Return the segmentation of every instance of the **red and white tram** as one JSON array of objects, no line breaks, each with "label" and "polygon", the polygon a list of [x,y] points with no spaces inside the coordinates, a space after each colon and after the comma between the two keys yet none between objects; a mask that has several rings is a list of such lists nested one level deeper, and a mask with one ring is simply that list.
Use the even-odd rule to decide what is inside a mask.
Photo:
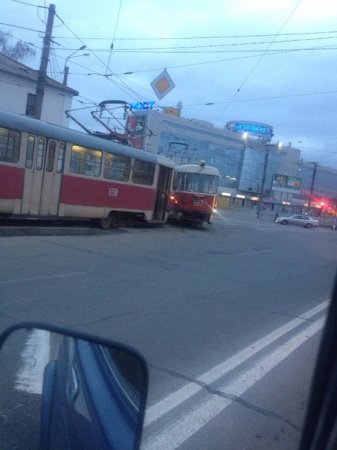
[{"label": "red and white tram", "polygon": [[175,172],[173,182],[173,187],[169,201],[168,212],[168,221],[179,221],[188,220],[196,223],[200,223],[204,222],[211,223],[216,205],[216,200],[219,177],[219,171],[214,167],[208,166],[202,161],[198,164],[183,164],[175,167]]},{"label": "red and white tram", "polygon": [[48,123],[25,116],[0,110],[0,215],[19,217],[100,219],[102,227],[107,228],[113,224],[126,223],[142,220],[148,222],[165,222],[173,168],[172,161],[154,154],[135,149],[98,137]]}]

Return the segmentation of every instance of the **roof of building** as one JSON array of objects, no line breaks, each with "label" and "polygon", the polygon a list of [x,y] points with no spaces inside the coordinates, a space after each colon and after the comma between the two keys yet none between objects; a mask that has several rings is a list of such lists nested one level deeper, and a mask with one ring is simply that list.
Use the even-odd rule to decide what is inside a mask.
[{"label": "roof of building", "polygon": [[[0,54],[0,73],[6,73],[13,76],[23,78],[30,81],[37,82],[38,78],[38,70],[35,70],[1,53]],[[78,96],[79,92],[47,76],[46,81],[46,85],[53,88],[61,90],[73,96]]]}]

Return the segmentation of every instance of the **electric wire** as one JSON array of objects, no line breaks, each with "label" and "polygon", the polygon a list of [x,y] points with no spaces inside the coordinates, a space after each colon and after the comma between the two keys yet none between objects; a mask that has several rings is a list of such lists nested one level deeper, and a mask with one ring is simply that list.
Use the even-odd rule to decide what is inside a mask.
[{"label": "electric wire", "polygon": [[114,43],[116,34],[119,21],[120,14],[123,0],[120,0],[119,8],[118,10],[117,17],[114,30],[112,41],[110,48],[109,58],[106,67],[106,74],[110,65],[111,55],[114,48]]},{"label": "electric wire", "polygon": [[[317,31],[301,32],[287,33],[265,34],[252,34],[234,35],[212,36],[197,36],[175,37],[141,37],[143,36],[129,38],[127,37],[121,37],[114,39],[117,41],[149,41],[153,40],[157,41],[164,40],[162,41],[173,40],[207,40],[211,39],[246,38],[256,38],[280,36],[292,36],[309,35],[313,35],[332,34],[337,33],[337,30],[332,30],[328,31]],[[108,40],[108,37],[83,37],[80,39],[91,40]],[[76,39],[73,37],[63,36],[59,36],[56,38],[71,39]]]},{"label": "electric wire", "polygon": [[[321,91],[308,93],[284,94],[285,95],[271,96],[259,97],[244,99],[233,100],[232,103],[240,103],[260,101],[271,100],[278,100],[288,98],[306,97],[309,96],[324,95],[337,94],[337,90],[333,90],[329,91]],[[200,103],[183,105],[188,107],[195,106],[214,106],[223,104],[227,104],[230,100],[227,101]]]},{"label": "electric wire", "polygon": [[270,47],[287,24],[298,8],[302,1],[303,0],[299,0],[280,28],[272,40],[268,45],[265,51],[261,54],[257,60],[253,65],[251,69],[241,83],[234,93],[231,99],[231,102],[226,105],[225,109],[219,116],[216,122],[218,122],[220,118],[223,114],[229,107],[232,102],[251,77],[260,63],[263,58]]},{"label": "electric wire", "polygon": [[[131,90],[133,97],[136,93],[132,91],[123,80],[115,81],[117,80],[112,80],[109,78],[109,74],[106,75],[101,75],[103,76],[116,86],[122,91],[130,96],[130,92]],[[84,41],[80,39],[60,17],[56,14],[55,14],[59,20],[60,20],[70,33],[74,35],[81,43],[87,47],[87,46]],[[91,49],[88,46],[88,49],[103,66],[105,69],[105,63],[101,58],[97,56],[96,52]],[[114,75],[116,74],[112,74],[110,75]],[[135,97],[138,98],[140,97]]]}]

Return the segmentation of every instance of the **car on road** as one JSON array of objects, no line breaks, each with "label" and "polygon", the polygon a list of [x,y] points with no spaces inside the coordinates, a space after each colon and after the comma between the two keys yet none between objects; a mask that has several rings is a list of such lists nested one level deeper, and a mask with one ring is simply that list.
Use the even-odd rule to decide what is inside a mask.
[{"label": "car on road", "polygon": [[319,222],[318,220],[304,214],[296,214],[298,215],[284,216],[283,216],[276,218],[275,222],[283,225],[287,225],[289,224],[302,226],[306,228],[310,228],[319,226]]}]

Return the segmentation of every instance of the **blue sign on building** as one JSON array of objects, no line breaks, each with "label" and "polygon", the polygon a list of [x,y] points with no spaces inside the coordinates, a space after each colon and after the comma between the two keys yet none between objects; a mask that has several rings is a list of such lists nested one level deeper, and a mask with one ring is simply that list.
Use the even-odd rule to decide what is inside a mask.
[{"label": "blue sign on building", "polygon": [[155,101],[145,101],[143,102],[132,102],[130,105],[130,109],[132,110],[139,111],[152,110],[155,103]]},{"label": "blue sign on building", "polygon": [[226,123],[226,128],[229,130],[241,134],[246,133],[250,136],[260,138],[266,141],[270,141],[273,136],[273,127],[267,124],[259,123],[257,122],[255,123],[243,121],[231,121]]}]

